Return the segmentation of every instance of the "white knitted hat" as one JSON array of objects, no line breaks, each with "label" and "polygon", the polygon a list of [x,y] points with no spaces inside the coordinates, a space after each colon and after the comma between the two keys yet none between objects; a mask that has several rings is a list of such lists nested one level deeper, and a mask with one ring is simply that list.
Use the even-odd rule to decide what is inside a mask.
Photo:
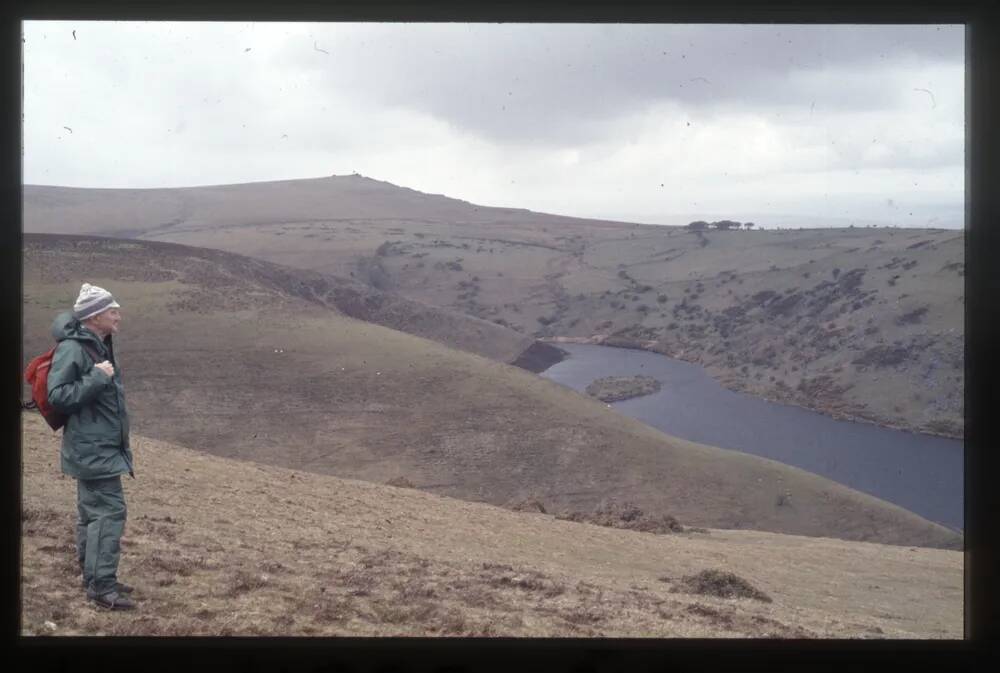
[{"label": "white knitted hat", "polygon": [[74,305],[73,310],[74,317],[81,321],[92,317],[110,308],[119,308],[120,306],[108,291],[99,287],[84,283],[81,288],[79,295]]}]

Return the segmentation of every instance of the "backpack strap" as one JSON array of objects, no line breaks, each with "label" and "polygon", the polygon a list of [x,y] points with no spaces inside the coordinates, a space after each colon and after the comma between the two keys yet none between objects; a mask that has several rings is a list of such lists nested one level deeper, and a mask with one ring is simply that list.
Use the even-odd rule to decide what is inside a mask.
[{"label": "backpack strap", "polygon": [[81,345],[86,352],[91,356],[95,363],[102,361],[101,356],[93,346],[85,343],[81,343]]}]

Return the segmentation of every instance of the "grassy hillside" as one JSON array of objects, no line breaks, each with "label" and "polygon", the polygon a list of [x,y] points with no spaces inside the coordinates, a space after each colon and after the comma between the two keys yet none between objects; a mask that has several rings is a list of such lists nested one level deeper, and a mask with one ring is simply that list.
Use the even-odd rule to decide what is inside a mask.
[{"label": "grassy hillside", "polygon": [[[959,547],[961,537],[899,508],[811,474],[764,459],[675,439],[619,414],[600,403],[523,370],[378,325],[354,320],[294,291],[296,272],[228,255],[134,241],[28,237],[25,252],[24,351],[27,357],[47,349],[52,315],[72,302],[82,279],[109,288],[124,307],[123,329],[117,345],[136,432],[223,456],[377,482],[403,477],[422,489],[459,498],[502,504],[524,499],[539,499],[549,511],[589,511],[607,497],[629,500],[654,515],[672,515],[686,525],[763,530],[912,545]],[[286,285],[266,280],[285,273]]]},{"label": "grassy hillside", "polygon": [[357,176],[165,190],[84,190],[29,186],[25,188],[25,230],[113,234],[217,248],[300,268],[352,276],[371,286],[507,326],[526,336],[578,338],[651,349],[700,364],[725,386],[842,417],[957,438],[964,433],[964,233],[955,231],[872,228],[692,232],[685,229],[567,218],[521,210],[482,207]]},{"label": "grassy hillside", "polygon": [[[113,258],[119,251],[128,251],[128,259],[122,261],[131,269],[126,280],[158,282],[174,278],[183,272],[187,287],[182,298],[177,300],[177,307],[207,302],[210,306],[224,287],[227,306],[253,307],[258,293],[257,286],[328,307],[338,313],[433,340],[449,347],[471,352],[503,362],[558,360],[557,349],[504,327],[457,312],[434,307],[378,290],[359,281],[320,273],[285,268],[214,250],[192,248],[160,243],[135,244],[83,237],[25,234],[25,257],[33,266],[25,271],[44,281],[61,280],[88,273],[91,254],[108,254],[105,265],[115,265]],[[196,286],[210,277],[213,289],[210,293],[199,292]],[[50,256],[59,249],[57,265],[46,267],[57,259]],[[162,257],[172,262],[165,267],[157,262]]]},{"label": "grassy hillside", "polygon": [[[962,638],[962,553],[745,531],[719,531],[659,535],[606,528],[439,497],[417,491],[225,459],[143,437],[133,438],[138,478],[124,480],[129,511],[119,576],[136,586],[137,612],[125,616],[89,606],[79,585],[73,542],[75,484],[58,473],[58,439],[34,412],[23,415],[22,635],[525,636],[863,638]],[[750,586],[748,596],[723,597],[726,581],[692,582],[703,573],[730,573]]]}]

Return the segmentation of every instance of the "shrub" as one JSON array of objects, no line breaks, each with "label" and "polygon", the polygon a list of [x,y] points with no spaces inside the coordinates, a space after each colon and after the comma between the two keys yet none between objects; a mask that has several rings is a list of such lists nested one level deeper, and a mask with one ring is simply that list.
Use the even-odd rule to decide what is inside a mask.
[{"label": "shrub", "polygon": [[702,571],[694,575],[682,578],[682,591],[699,594],[728,598],[743,597],[770,603],[772,599],[766,594],[753,586],[746,580],[732,573],[712,569]]}]

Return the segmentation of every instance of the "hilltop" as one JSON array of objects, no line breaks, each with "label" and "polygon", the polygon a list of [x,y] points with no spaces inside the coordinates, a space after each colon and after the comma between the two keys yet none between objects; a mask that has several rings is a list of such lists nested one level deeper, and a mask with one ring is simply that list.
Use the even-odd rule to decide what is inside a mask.
[{"label": "hilltop", "polygon": [[[130,614],[109,613],[88,605],[80,588],[73,541],[75,490],[73,480],[58,474],[58,438],[35,413],[22,415],[23,505],[21,634],[25,635],[142,636],[563,636],[580,637],[961,638],[963,634],[963,555],[959,552],[744,531],[712,531],[661,535],[613,529],[446,498],[418,491],[223,458],[140,436],[133,437],[137,479],[124,478],[129,510],[119,576],[136,586],[137,611]],[[725,598],[722,590],[745,585],[747,595]]]},{"label": "hilltop", "polygon": [[616,413],[606,405],[516,367],[344,314],[318,291],[319,276],[215,251],[132,240],[28,235],[24,263],[24,356],[49,349],[51,317],[72,303],[82,278],[112,290],[124,309],[123,329],[115,347],[125,376],[134,431],[152,438],[258,463],[380,483],[403,478],[424,491],[498,505],[536,499],[551,513],[589,512],[607,498],[631,501],[651,516],[672,516],[684,526],[749,529],[907,545],[961,548],[961,536],[902,509],[817,476],[772,461],[676,439]]},{"label": "hilltop", "polygon": [[964,435],[964,232],[938,229],[861,228],[811,229],[805,219],[794,230],[692,231],[685,227],[643,225],[557,216],[517,209],[484,207],[355,175],[278,182],[156,190],[96,190],[25,186],[25,231],[102,234],[174,242],[221,249],[303,269],[348,276],[377,289],[495,323],[530,338],[568,338],[652,350],[700,364],[726,387],[845,418],[956,438]]}]

